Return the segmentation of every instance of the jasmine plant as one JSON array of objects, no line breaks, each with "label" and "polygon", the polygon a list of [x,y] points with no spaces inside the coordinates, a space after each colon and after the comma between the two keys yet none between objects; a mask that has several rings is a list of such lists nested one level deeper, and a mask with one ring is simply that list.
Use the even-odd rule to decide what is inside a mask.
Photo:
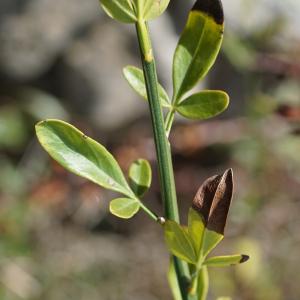
[{"label": "jasmine plant", "polygon": [[211,267],[222,267],[242,263],[249,259],[246,255],[235,255],[211,257],[210,254],[223,238],[227,216],[233,193],[233,174],[231,169],[207,179],[200,187],[190,206],[187,226],[180,224],[170,144],[168,139],[176,113],[190,120],[203,120],[211,118],[223,112],[229,104],[229,97],[225,92],[217,90],[203,90],[186,96],[206,75],[214,63],[221,47],[224,29],[224,16],[221,0],[197,0],[189,13],[187,22],[178,42],[173,59],[173,93],[171,98],[158,82],[153,48],[149,32],[148,22],[160,16],[167,8],[170,0],[100,0],[101,6],[110,17],[121,22],[135,25],[140,50],[142,69],[134,66],[125,66],[123,73],[130,86],[142,97],[148,101],[156,150],[159,178],[164,209],[163,214],[155,213],[143,203],[143,197],[151,185],[152,174],[149,162],[144,159],[135,160],[130,167],[127,180],[116,160],[105,147],[66,122],[52,119],[39,122],[36,126],[36,132],[40,143],[50,156],[68,170],[101,186],[119,193],[121,196],[110,201],[110,212],[120,218],[129,219],[141,210],[162,227],[165,237],[166,245],[170,253],[170,265],[168,275],[171,290],[175,300],[205,300],[208,294],[209,280],[207,269]]}]

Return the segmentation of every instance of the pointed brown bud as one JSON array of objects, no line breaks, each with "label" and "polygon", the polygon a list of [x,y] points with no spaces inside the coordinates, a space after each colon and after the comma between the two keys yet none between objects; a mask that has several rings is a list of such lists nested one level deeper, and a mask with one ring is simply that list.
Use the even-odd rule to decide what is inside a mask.
[{"label": "pointed brown bud", "polygon": [[228,169],[223,175],[219,175],[211,177],[204,182],[199,189],[193,201],[193,208],[199,212],[204,219],[207,228],[221,234],[224,234],[224,230],[231,201],[233,192],[233,177],[232,170]]},{"label": "pointed brown bud", "polygon": [[206,224],[207,225],[209,217],[210,211],[215,194],[219,184],[222,177],[221,175],[217,175],[207,179],[200,187],[193,201],[193,207],[196,211],[200,212]]}]

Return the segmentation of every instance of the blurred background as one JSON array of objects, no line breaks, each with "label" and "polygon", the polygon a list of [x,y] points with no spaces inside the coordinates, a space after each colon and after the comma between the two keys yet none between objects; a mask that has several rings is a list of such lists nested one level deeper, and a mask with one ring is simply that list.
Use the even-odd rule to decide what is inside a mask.
[{"label": "blurred background", "polygon": [[[162,210],[156,173],[155,154],[147,106],[127,85],[122,76],[121,68],[129,64],[140,66],[134,27],[112,21],[100,10],[98,0],[1,0],[0,5],[0,300],[152,300],[171,299],[166,277],[168,258],[160,228],[141,212],[131,221],[120,220],[108,214],[108,203],[115,195],[67,172],[50,159],[37,142],[34,132],[34,123],[45,118],[59,118],[71,122],[110,149],[114,154],[125,172],[132,161],[140,157],[148,159],[152,164],[154,176],[152,187],[145,200],[150,207],[160,214]],[[299,272],[300,222],[300,2],[296,0],[275,1],[271,0],[223,0],[226,17],[225,37],[222,51],[213,69],[198,88],[224,89],[231,97],[231,104],[228,110],[218,118],[204,122],[187,122],[178,118],[171,136],[178,195],[183,223],[195,193],[204,179],[229,167],[234,169],[236,187],[225,239],[215,252],[225,254],[242,252],[251,255],[251,260],[246,264],[231,268],[211,270],[211,287],[209,299],[215,299],[220,296],[230,296],[235,300],[300,300]],[[173,52],[193,1],[171,0],[168,13],[150,24],[160,79],[171,92],[171,65]]]}]

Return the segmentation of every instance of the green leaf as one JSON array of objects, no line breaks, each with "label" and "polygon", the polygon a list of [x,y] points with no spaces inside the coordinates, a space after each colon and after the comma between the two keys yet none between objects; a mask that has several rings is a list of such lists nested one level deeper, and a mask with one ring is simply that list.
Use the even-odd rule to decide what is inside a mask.
[{"label": "green leaf", "polygon": [[191,207],[189,211],[188,222],[188,233],[193,243],[197,258],[198,262],[202,258],[207,256],[217,245],[223,238],[223,235],[216,232],[210,230],[205,227],[204,219],[199,212],[192,208]]},{"label": "green leaf", "polygon": [[[123,73],[125,78],[128,82],[131,87],[142,97],[147,100],[147,93],[145,83],[144,75],[142,70],[136,67],[132,66],[128,66],[123,69]],[[158,86],[158,90],[159,96],[162,106],[166,107],[170,107],[170,101],[168,96],[166,92],[163,87],[159,84]]]},{"label": "green leaf", "polygon": [[132,217],[139,211],[140,205],[139,201],[135,199],[127,198],[119,198],[112,200],[110,203],[110,212],[114,215],[121,218],[128,219]]},{"label": "green leaf", "polygon": [[63,121],[51,119],[40,122],[36,125],[36,132],[39,142],[48,153],[55,160],[68,170],[97,184],[105,188],[119,192],[130,197],[135,197],[135,196],[128,185],[119,165],[112,155],[108,152],[106,148],[94,140],[88,137],[73,126]]},{"label": "green leaf", "polygon": [[112,18],[121,22],[128,23],[135,23],[137,20],[135,9],[135,7],[131,0],[100,0],[101,5],[105,12]]},{"label": "green leaf", "polygon": [[223,267],[230,266],[243,263],[249,260],[249,256],[245,255],[231,255],[229,256],[218,256],[206,259],[204,263],[203,264],[209,267]]},{"label": "green leaf", "polygon": [[201,247],[204,233],[205,227],[204,221],[200,214],[192,208],[190,208],[188,216],[188,232],[193,242],[195,251],[196,251],[197,256],[199,256],[201,251]]},{"label": "green leaf", "polygon": [[221,297],[217,298],[217,300],[232,300],[232,298],[228,297]]},{"label": "green leaf", "polygon": [[139,8],[138,11],[139,11],[138,15],[145,21],[151,20],[156,18],[162,14],[166,9],[167,8],[170,1],[171,0],[134,0],[134,1]]},{"label": "green leaf", "polygon": [[206,90],[192,95],[178,104],[176,111],[183,116],[189,119],[200,120],[211,118],[219,114],[225,110],[228,106],[229,102],[229,96],[224,92],[220,91],[216,91]]},{"label": "green leaf", "polygon": [[174,260],[171,256],[170,262],[168,274],[168,280],[172,293],[174,300],[183,300],[181,294],[178,281],[176,272],[174,262]]},{"label": "green leaf", "polygon": [[129,177],[130,181],[129,182],[132,190],[138,197],[142,197],[149,188],[151,184],[152,174],[151,167],[148,161],[143,159],[138,159],[131,164],[129,171]]},{"label": "green leaf", "polygon": [[214,63],[220,49],[223,37],[224,23],[224,19],[222,5],[220,0],[197,0],[189,15],[187,23],[181,36],[174,55],[173,64],[173,88],[175,101],[178,101],[185,93],[193,88],[207,73]]},{"label": "green leaf", "polygon": [[161,15],[165,11],[169,4],[170,0],[100,0],[101,5],[107,14],[111,17],[121,22],[128,23],[134,23],[138,21],[138,20],[142,21],[146,21],[154,19]]},{"label": "green leaf", "polygon": [[165,238],[168,248],[172,254],[189,263],[193,264],[197,264],[197,257],[194,249],[193,242],[189,236],[186,230],[177,223],[173,221],[167,220],[164,226]]},{"label": "green leaf", "polygon": [[224,237],[223,235],[214,231],[206,229],[204,233],[203,239],[202,250],[202,256],[205,257],[221,242]]}]

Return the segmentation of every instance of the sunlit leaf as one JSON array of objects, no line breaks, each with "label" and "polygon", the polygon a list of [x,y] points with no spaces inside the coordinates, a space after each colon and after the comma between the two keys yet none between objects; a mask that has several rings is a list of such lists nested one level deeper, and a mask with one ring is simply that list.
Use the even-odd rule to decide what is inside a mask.
[{"label": "sunlit leaf", "polygon": [[188,216],[188,232],[194,244],[194,247],[196,251],[197,256],[199,255],[201,248],[204,233],[205,227],[205,225],[203,219],[199,213],[192,208],[190,208]]},{"label": "sunlit leaf", "polygon": [[205,260],[204,265],[205,265],[209,267],[223,267],[240,264],[245,262],[249,260],[249,256],[245,255],[230,255],[228,256],[218,256],[209,258]]},{"label": "sunlit leaf", "polygon": [[161,15],[166,9],[170,1],[171,0],[134,0],[134,1],[140,8],[139,7],[140,14],[139,14],[142,18],[145,21],[154,19]]},{"label": "sunlit leaf", "polygon": [[204,233],[202,247],[202,256],[205,257],[221,242],[224,237],[223,235],[214,231],[210,230],[209,230],[206,228]]},{"label": "sunlit leaf", "polygon": [[220,49],[223,37],[224,23],[223,8],[220,0],[197,0],[189,15],[187,23],[181,36],[174,55],[173,66],[173,82],[174,96],[175,100],[180,99],[185,93],[193,88],[207,73],[215,61],[216,58]]},{"label": "sunlit leaf", "polygon": [[[124,78],[125,77],[131,87],[142,97],[147,100],[147,93],[145,83],[144,75],[142,70],[136,67],[132,66],[128,66],[123,69]],[[163,87],[159,84],[158,86],[158,90],[159,96],[161,103],[164,107],[168,107],[170,106],[169,102],[170,102],[169,98],[166,92]]]},{"label": "sunlit leaf", "polygon": [[133,23],[137,21],[137,18],[134,5],[131,0],[100,0],[102,7],[107,14],[112,18],[121,22],[128,23]]},{"label": "sunlit leaf", "polygon": [[192,95],[178,104],[176,111],[183,116],[189,119],[200,120],[211,118],[219,114],[225,110],[228,106],[229,102],[229,97],[225,92],[219,91],[214,91],[206,90],[208,91],[203,91]]},{"label": "sunlit leaf", "polygon": [[151,167],[148,161],[143,159],[138,159],[131,164],[129,171],[129,182],[132,190],[138,197],[142,197],[149,188],[151,184],[152,174]]},{"label": "sunlit leaf", "polygon": [[201,214],[191,207],[189,211],[188,221],[189,225],[188,226],[188,232],[194,244],[194,247],[198,261],[204,257],[208,256],[208,253],[212,251],[223,238],[223,235],[213,231],[209,230],[205,227],[205,223],[203,218]]},{"label": "sunlit leaf", "polygon": [[117,162],[112,155],[108,152],[106,148],[94,140],[88,137],[73,126],[65,122],[58,120],[46,120],[36,124],[36,132],[39,142],[50,155],[55,160],[68,170],[97,184],[105,188],[113,190],[134,198],[135,196],[128,185],[124,176]]},{"label": "sunlit leaf", "polygon": [[128,219],[132,217],[139,211],[140,205],[139,201],[135,199],[127,198],[117,198],[119,199],[115,199],[110,202],[110,212],[114,215],[121,218]]},{"label": "sunlit leaf", "polygon": [[172,254],[189,263],[193,264],[197,264],[197,257],[193,245],[193,243],[186,230],[185,230],[177,223],[173,221],[167,220],[164,226],[165,236],[166,243],[169,249]]}]

